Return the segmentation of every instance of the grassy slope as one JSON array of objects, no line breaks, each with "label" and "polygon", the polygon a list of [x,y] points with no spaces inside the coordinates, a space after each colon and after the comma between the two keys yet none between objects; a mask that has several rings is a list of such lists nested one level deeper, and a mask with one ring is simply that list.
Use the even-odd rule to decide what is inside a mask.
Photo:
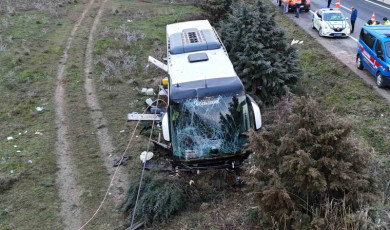
[{"label": "grassy slope", "polygon": [[[130,135],[136,123],[126,123],[126,114],[134,111],[141,112],[145,109],[145,101],[149,96],[142,95],[139,90],[145,87],[153,87],[157,90],[157,84],[165,75],[153,67],[146,68],[148,55],[153,56],[161,60],[165,56],[165,25],[171,23],[183,20],[183,15],[192,12],[198,11],[195,7],[182,5],[174,5],[136,1],[114,0],[110,2],[110,7],[120,11],[119,15],[114,15],[110,12],[105,12],[98,30],[97,41],[95,47],[94,59],[97,60],[103,57],[107,57],[107,50],[110,49],[117,51],[121,49],[136,56],[134,68],[130,71],[122,70],[121,77],[104,83],[99,81],[100,73],[105,70],[101,64],[96,65],[96,83],[104,115],[108,121],[109,127],[118,148],[118,156],[124,150]],[[130,173],[131,178],[137,178],[139,165],[140,162],[138,156],[141,152],[146,150],[148,131],[144,132],[145,135],[139,135],[140,128],[128,154],[133,156],[134,161],[132,159],[127,167]],[[121,26],[126,26],[130,32],[137,31],[145,35],[144,39],[141,39],[127,46],[124,38],[116,32]],[[107,27],[110,31],[110,35],[106,36],[100,35]],[[141,123],[140,127],[151,125],[147,123]],[[120,134],[121,129],[126,131]],[[132,20],[132,22],[127,22],[127,20]]]},{"label": "grassy slope", "polygon": [[[124,71],[120,79],[111,80],[110,83],[102,83],[96,78],[101,103],[105,117],[108,119],[110,129],[120,151],[122,151],[127,143],[129,134],[133,131],[134,123],[125,123],[125,114],[134,111],[141,112],[145,107],[145,100],[149,97],[142,94],[137,91],[144,87],[152,87],[157,88],[158,81],[166,75],[162,72],[156,71],[153,67],[145,68],[149,55],[161,60],[166,56],[165,52],[165,28],[166,24],[188,20],[196,20],[199,16],[199,9],[191,6],[166,4],[154,1],[154,3],[135,1],[116,0],[110,2],[110,8],[119,9],[120,13],[114,16],[111,12],[106,12],[101,22],[99,31],[100,37],[95,46],[95,60],[107,56],[107,49],[130,51],[130,55],[136,55],[136,68],[129,72]],[[180,214],[169,223],[165,224],[156,223],[148,228],[152,229],[219,229],[234,228],[238,226],[245,227],[247,218],[241,214],[246,213],[246,208],[239,201],[245,193],[239,192],[216,202],[211,200],[207,210],[189,210]],[[129,153],[133,158],[126,167],[130,170],[132,180],[138,180],[139,165],[138,154],[146,149],[146,136],[148,132],[143,135],[138,135]],[[123,37],[114,32],[122,25],[145,34],[145,38],[136,42],[128,47]],[[103,65],[97,64],[95,72],[100,73],[104,71]],[[103,34],[107,27],[109,32],[109,36]],[[125,130],[125,133],[120,133],[120,130]],[[210,197],[216,197],[213,193]],[[148,125],[145,123],[140,126]]]},{"label": "grassy slope", "polygon": [[[94,126],[89,109],[86,103],[86,97],[84,88],[85,78],[84,74],[85,60],[85,49],[94,18],[100,6],[98,1],[92,8],[79,30],[72,46],[69,51],[71,57],[68,61],[68,67],[66,75],[67,82],[66,87],[67,94],[66,99],[69,130],[70,149],[72,150],[73,163],[77,171],[77,176],[76,180],[82,191],[80,199],[81,205],[81,216],[82,222],[87,221],[94,213],[100,204],[108,186],[109,180],[109,176],[102,160],[99,145]],[[109,196],[103,208],[95,219],[88,225],[86,229],[114,229],[121,224],[119,213],[112,200]]]},{"label": "grassy slope", "polygon": [[[390,175],[390,136],[388,135],[390,118],[390,107],[389,102],[384,99],[372,88],[366,85],[363,81],[344,65],[340,62],[329,52],[297,25],[273,6],[268,0],[261,0],[265,3],[269,5],[272,12],[275,12],[275,19],[280,27],[285,28],[287,40],[298,39],[304,41],[303,45],[299,47],[300,65],[305,73],[304,78],[300,81],[298,94],[309,95],[313,97],[318,101],[322,107],[335,111],[339,118],[347,120],[353,123],[353,128],[352,137],[361,140],[362,145],[376,152],[378,156],[379,166],[386,171],[387,178],[380,178],[385,186],[389,187]],[[246,229],[252,224],[260,220],[251,219],[251,206],[253,209],[256,205],[243,200],[249,201],[244,194],[238,201],[229,197],[231,207],[235,207],[226,212],[223,207],[227,200],[215,201],[210,203],[211,205],[210,209],[206,211],[201,210],[197,212],[192,211],[182,213],[171,222],[180,223],[182,224],[176,224],[176,229],[186,228],[191,229],[195,226],[196,229],[223,229],[228,227]],[[379,210],[379,214],[386,218],[385,212],[381,211],[390,209],[390,191],[386,188],[383,192],[383,197],[377,205],[371,210]],[[234,223],[234,219],[238,220],[241,219],[245,224]],[[222,220],[218,220],[219,216],[227,217]],[[243,201],[246,208],[242,208]]]},{"label": "grassy slope", "polygon": [[[301,93],[310,95],[320,102],[324,108],[331,109],[341,118],[353,122],[354,126],[354,130],[353,134],[357,137],[362,137],[366,143],[366,147],[373,147],[387,168],[390,168],[390,136],[386,135],[390,128],[389,124],[390,120],[390,104],[375,91],[372,87],[368,86],[356,75],[310,36],[278,10],[275,18],[279,26],[285,29],[288,41],[295,39],[304,40],[303,46],[299,46],[300,65],[306,74],[300,83]],[[270,4],[271,10],[275,7]],[[268,4],[269,2],[264,0]]]},{"label": "grassy slope", "polygon": [[[57,64],[63,50],[65,41],[74,23],[70,18],[77,19],[72,14],[54,19],[43,13],[27,11],[8,18],[13,24],[1,33],[4,42],[7,36],[13,36],[13,43],[6,43],[9,54],[0,53],[1,66],[0,125],[2,129],[0,146],[4,150],[0,152],[2,158],[0,172],[2,176],[21,175],[12,189],[0,195],[0,229],[29,229],[33,227],[41,229],[59,229],[63,228],[59,212],[60,202],[55,185],[56,171],[55,144],[56,132],[53,128],[54,124],[53,94],[56,81]],[[118,145],[118,153],[123,150],[127,140],[127,136],[134,124],[126,124],[124,117],[128,111],[143,109],[145,97],[132,90],[136,84],[148,86],[157,80],[151,76],[161,77],[155,69],[144,71],[148,55],[153,55],[157,44],[165,44],[165,25],[177,21],[187,12],[196,11],[193,7],[159,4],[152,6],[146,2],[111,1],[104,13],[97,38],[102,38],[98,35],[106,26],[115,29],[126,22],[128,15],[137,14],[152,15],[156,17],[138,19],[131,25],[132,29],[142,30],[146,34],[146,38],[136,43],[131,53],[137,55],[136,71],[125,74],[124,83],[113,85],[110,90],[105,89],[102,84],[97,84],[104,113],[109,123],[109,127]],[[84,191],[81,198],[82,206],[82,219],[85,220],[93,214],[100,202],[108,185],[107,174],[101,159],[97,140],[85,101],[84,86],[84,52],[90,27],[99,4],[93,9],[79,30],[70,50],[66,76],[67,105],[69,118],[71,149],[75,150],[73,155],[78,175],[77,182]],[[121,224],[117,209],[109,198],[97,219],[89,225],[89,229],[111,229]],[[116,41],[111,38],[97,40],[95,54],[104,56],[107,47],[129,49],[120,41]],[[131,154],[136,156],[146,148],[145,138],[140,136]],[[128,10],[128,14],[117,16],[111,15],[111,7]],[[138,160],[134,160],[129,168],[133,177],[137,175]],[[35,106],[44,106],[44,112],[39,113],[35,111]],[[10,70],[15,72],[15,79],[8,77]],[[12,142],[6,140],[6,136],[12,136],[16,139]],[[135,101],[134,97],[139,100],[128,106],[129,100]],[[33,134],[37,131],[43,132],[43,136]],[[123,129],[127,131],[124,135],[118,132]],[[46,33],[42,33],[43,28],[48,29]],[[79,14],[79,7],[74,14]],[[26,163],[31,159],[33,164]],[[135,81],[129,82],[130,77]],[[18,149],[21,153],[15,154]],[[12,146],[17,144],[18,148]]]},{"label": "grassy slope", "polygon": [[[390,119],[390,105],[388,101],[383,98],[371,87],[366,85],[361,78],[355,74],[309,35],[280,11],[276,10],[276,20],[279,26],[286,30],[286,36],[288,40],[297,39],[304,41],[303,45],[299,47],[300,65],[306,74],[300,83],[301,93],[309,95],[319,101],[321,106],[327,109],[333,110],[339,118],[353,123],[352,138],[357,138],[365,148],[372,149],[377,156],[378,166],[384,170],[384,177],[379,179],[383,186],[383,195],[371,210],[378,210],[378,214],[388,221],[388,217],[384,210],[389,210],[390,206],[390,192],[389,188],[390,174],[390,136],[388,135]],[[275,7],[267,0],[262,1],[270,5],[271,11],[275,11]]]},{"label": "grassy slope", "polygon": [[[309,95],[315,98],[326,109],[330,109],[335,111],[339,118],[347,120],[353,123],[353,138],[357,138],[362,141],[362,145],[374,150],[378,156],[380,167],[387,171],[388,178],[380,178],[387,188],[390,178],[390,138],[387,134],[389,129],[390,115],[390,107],[389,102],[384,99],[372,88],[368,86],[357,76],[297,25],[277,9],[275,19],[280,27],[285,29],[288,41],[295,39],[303,40],[304,44],[299,47],[300,65],[305,73],[305,77],[301,80],[298,94]],[[254,221],[259,221],[250,219],[251,213],[250,208],[245,211],[241,209],[240,202],[247,199],[244,195],[239,203],[232,200],[231,204],[234,208],[229,212],[224,211],[223,206],[226,200],[211,202],[211,210],[195,212],[193,211],[182,214],[173,220],[174,223],[183,222],[176,228],[181,230],[182,226],[189,228],[195,225],[199,229],[221,229],[231,226],[233,218],[240,219],[240,214],[234,215],[234,212],[238,212],[247,217],[242,219],[248,224]],[[385,189],[382,196],[387,198],[381,199],[374,209],[383,210],[388,210],[390,207],[389,201],[390,191]],[[276,8],[267,0],[263,0],[264,3],[269,4],[272,12]],[[223,220],[218,220],[218,216],[232,217]],[[379,210],[380,215],[386,214]],[[244,226],[239,227],[244,229],[249,226]],[[254,206],[250,202],[248,206]],[[215,218],[209,218],[213,214]]]},{"label": "grassy slope", "polygon": [[[74,24],[73,13],[78,14],[83,5],[68,5],[68,11],[58,18],[51,17],[48,13],[33,11],[21,12],[13,16],[4,15],[0,16],[0,21],[6,19],[11,23],[7,28],[2,23],[1,34],[4,41],[7,37],[6,52],[0,52],[0,126],[1,130],[0,137],[0,177],[16,177],[17,181],[10,190],[0,194],[0,229],[63,229],[60,213],[60,202],[55,184],[57,165],[56,167],[55,146],[56,131],[54,128],[54,119],[53,96],[57,70],[57,64],[63,50],[65,42]],[[35,106],[43,106],[44,110],[40,112],[36,111]],[[7,136],[12,136],[16,139],[12,141],[5,140]],[[35,135],[37,131],[44,135]],[[65,15],[69,12],[69,17]],[[32,161],[31,165],[28,160]]]},{"label": "grassy slope", "polygon": [[[390,138],[385,135],[390,115],[390,105],[372,89],[364,84],[360,79],[336,59],[313,39],[284,15],[277,12],[276,19],[281,27],[286,28],[286,34],[289,41],[293,38],[305,41],[303,46],[298,50],[301,57],[301,66],[306,74],[300,83],[301,93],[312,95],[326,108],[334,110],[341,118],[351,120],[354,124],[353,136],[363,140],[365,146],[374,148],[378,153],[384,168],[390,168],[389,155]],[[139,111],[143,108],[146,97],[138,93],[133,88],[147,87],[155,82],[152,77],[161,77],[157,74],[146,71],[142,68],[146,63],[146,57],[151,54],[157,58],[164,57],[164,49],[161,54],[161,46],[165,46],[165,37],[164,26],[177,20],[179,11],[186,12],[195,8],[134,1],[112,1],[112,6],[118,8],[123,13],[115,16],[107,14],[101,25],[101,32],[106,27],[113,29],[123,24],[135,30],[141,31],[146,34],[146,38],[130,48],[126,48],[123,41],[115,41],[109,38],[100,38],[95,49],[97,55],[102,55],[105,47],[129,50],[137,56],[137,70],[133,73],[125,73],[125,77],[116,84],[110,90],[106,90],[99,84],[104,112],[109,121],[114,138],[122,149],[127,140],[127,136],[119,133],[124,126],[124,115],[128,112]],[[238,201],[247,198],[242,194],[217,201],[211,201],[209,209],[200,211],[193,210],[180,214],[167,225],[159,226],[159,228],[180,229],[186,228],[211,229],[222,229],[228,227],[240,226],[245,229],[246,224],[240,225],[233,219],[238,218],[249,224],[252,220],[241,216],[251,212],[242,207]],[[137,145],[130,154],[136,156],[144,144]],[[229,199],[232,199],[231,205],[235,207],[229,211],[223,208]],[[142,18],[134,19],[131,15],[137,11]],[[132,130],[133,124],[126,124],[126,133]],[[137,165],[133,161],[130,166],[133,170]],[[126,23],[127,19],[133,19],[132,23]],[[97,66],[97,71],[102,71],[101,66]],[[171,13],[175,12],[176,16]]]},{"label": "grassy slope", "polygon": [[[45,14],[34,11],[23,12],[7,19],[13,23],[7,28],[1,28],[3,42],[8,35],[13,37],[12,42],[6,43],[8,53],[0,52],[0,88],[0,126],[3,130],[0,135],[1,159],[0,176],[7,176],[20,175],[12,189],[0,195],[0,229],[7,229],[62,229],[63,225],[59,214],[60,202],[55,185],[56,171],[55,143],[56,133],[54,126],[54,112],[52,99],[56,80],[57,63],[61,55],[67,38],[82,5],[81,4],[56,20]],[[150,4],[141,1],[110,1],[102,19],[97,37],[106,26],[115,29],[126,22],[130,15],[136,14],[142,16],[129,25],[132,29],[143,31],[147,38],[137,42],[131,50],[137,57],[136,69],[131,73],[124,73],[125,77],[117,84],[110,86],[112,90],[108,90],[101,84],[97,84],[103,111],[118,147],[118,153],[123,150],[127,140],[127,136],[134,124],[125,124],[125,114],[131,111],[142,109],[146,98],[133,90],[134,86],[148,87],[162,77],[161,73],[152,68],[144,71],[148,55],[155,55],[155,49],[159,47],[165,52],[165,25],[182,19],[186,13],[197,11],[194,7],[163,4]],[[77,182],[84,191],[81,198],[82,206],[82,219],[86,220],[96,209],[108,184],[107,175],[102,163],[96,138],[85,101],[83,68],[84,64],[84,51],[91,24],[97,5],[80,28],[69,52],[70,57],[68,61],[66,77],[67,105],[70,124],[70,132],[71,149],[77,149],[73,154],[78,174]],[[89,227],[93,229],[108,229],[120,225],[119,216],[113,203],[109,199],[98,217]],[[97,41],[95,55],[104,55],[107,47],[128,49],[124,44],[109,37]],[[131,154],[137,158],[140,151],[146,148],[146,138],[140,136]],[[138,161],[134,159],[129,168],[134,179],[138,172]],[[121,10],[126,9],[127,13],[114,16],[111,12],[111,6]],[[39,113],[35,110],[35,106],[44,106],[44,111]],[[6,136],[13,136],[15,141],[7,141]],[[123,135],[118,132],[123,129],[127,130]],[[44,135],[33,135],[37,131]],[[16,74],[9,76],[10,70]],[[31,159],[33,164],[26,163]],[[21,153],[15,152],[21,149]]]},{"label": "grassy slope", "polygon": [[[56,167],[54,151],[55,130],[52,129],[54,116],[52,97],[57,62],[62,52],[64,42],[74,22],[64,18],[54,20],[43,13],[29,12],[9,18],[14,24],[6,30],[2,29],[3,39],[11,34],[14,38],[13,43],[6,46],[16,55],[6,55],[0,52],[0,126],[2,130],[0,137],[0,175],[21,175],[12,189],[0,195],[0,229],[22,229],[41,228],[59,229],[63,228],[59,214],[59,201],[54,184]],[[159,59],[165,56],[165,25],[177,21],[186,20],[187,13],[200,11],[190,6],[135,1],[111,0],[107,9],[115,8],[119,9],[119,14],[113,15],[109,9],[105,11],[96,36],[95,57],[104,56],[108,48],[128,51],[137,56],[135,68],[130,72],[123,72],[122,78],[107,85],[100,83],[96,80],[103,112],[108,121],[110,130],[118,148],[118,154],[123,150],[134,124],[125,122],[125,115],[129,112],[142,110],[146,97],[135,90],[154,85],[165,75],[152,68],[144,69],[147,62],[147,56],[152,55]],[[301,66],[308,74],[301,82],[301,88],[321,102],[324,107],[334,109],[339,116],[354,122],[354,136],[363,138],[366,146],[372,146],[379,154],[385,168],[390,168],[389,155],[390,138],[386,136],[390,114],[390,105],[383,99],[302,30],[282,14],[277,13],[276,18],[280,26],[287,29],[287,37],[306,41],[299,51],[301,58]],[[83,219],[87,218],[94,210],[101,198],[107,185],[106,174],[99,156],[99,149],[90,124],[84,122],[90,120],[83,93],[83,52],[88,31],[84,29],[70,52],[78,54],[69,62],[67,91],[71,94],[68,98],[70,118],[73,122],[70,131],[73,135],[74,147],[79,150],[75,155],[80,176],[78,181],[86,191],[81,198],[84,206]],[[238,194],[219,201],[212,202],[207,210],[185,212],[173,219],[173,223],[159,227],[182,229],[182,228],[215,229],[246,225],[237,225],[238,217],[242,223],[248,220],[241,216],[247,213],[241,202],[246,199],[244,194]],[[143,32],[146,37],[128,47],[123,39],[115,40],[113,35],[102,37],[101,32],[107,27],[112,30],[118,29],[124,23],[129,29]],[[110,201],[91,227],[103,229],[114,225],[119,218],[117,214],[111,213],[115,208]],[[138,153],[146,149],[146,137],[140,134],[129,154],[134,157],[127,167],[133,179],[137,179],[138,165]],[[4,81],[11,70],[15,71],[17,87],[12,88],[13,81]],[[97,78],[103,70],[101,65],[97,65],[95,70]],[[43,113],[37,113],[34,107],[43,105],[45,109]],[[6,137],[11,135],[17,138],[13,142],[6,141]],[[44,136],[34,135],[35,131],[43,132]],[[49,28],[46,34],[41,33],[42,28]],[[33,164],[26,163],[30,158]],[[23,54],[29,50],[29,55]]]},{"label": "grassy slope", "polygon": [[[102,65],[96,64],[94,73],[100,103],[117,151],[112,157],[113,164],[123,152],[128,141],[128,137],[135,124],[126,122],[125,118],[127,113],[134,111],[140,111],[144,109],[144,102],[147,97],[140,94],[134,87],[148,87],[161,77],[155,69],[145,71],[148,55],[153,55],[157,44],[165,44],[165,25],[177,21],[181,12],[189,12],[194,11],[194,7],[161,5],[135,1],[113,0],[108,2],[106,9],[103,14],[95,36],[94,61],[104,57],[108,57],[108,49],[117,51],[121,48],[124,52],[131,51],[130,55],[137,55],[134,70],[127,72],[122,70],[121,77],[104,83],[99,81],[100,73],[104,70]],[[82,70],[84,63],[82,51],[86,41],[82,38],[87,37],[87,31],[82,30],[80,35],[70,53],[78,53],[69,63],[67,89],[68,95],[67,100],[71,124],[70,132],[73,134],[71,140],[73,144],[72,149],[78,150],[75,154],[75,162],[77,166],[79,176],[77,180],[85,191],[81,198],[85,209],[82,214],[84,220],[93,213],[100,202],[108,185],[106,171],[100,158],[100,151],[90,118],[88,109],[85,103],[85,95],[78,92],[84,92],[84,76]],[[112,200],[108,199],[102,210],[94,221],[90,224],[89,229],[112,229],[121,224],[119,213]],[[147,145],[147,140],[145,136],[137,134],[129,153],[133,158],[126,167],[129,171],[131,180],[138,179],[139,153],[145,150]],[[130,33],[134,30],[141,31],[145,34],[145,38],[127,46],[124,37],[119,35],[116,40],[113,32],[125,25]],[[107,28],[111,31],[108,35],[103,37],[101,33]],[[119,14],[114,15],[111,9],[119,9]],[[135,19],[134,14],[141,15],[144,18]],[[128,23],[128,18],[135,21]],[[145,18],[150,15],[154,17]],[[121,129],[126,131],[121,133]]]},{"label": "grassy slope", "polygon": [[371,210],[378,210],[378,214],[383,216],[386,220],[386,213],[383,211],[390,209],[390,192],[389,188],[390,174],[390,138],[387,134],[389,129],[390,115],[390,105],[388,101],[383,98],[371,87],[366,85],[363,80],[355,74],[302,29],[292,21],[278,9],[268,0],[261,0],[270,6],[271,11],[275,13],[275,19],[280,27],[285,29],[288,41],[295,39],[304,40],[303,46],[299,46],[300,64],[305,74],[299,85],[299,90],[298,94],[309,95],[316,99],[324,109],[333,110],[339,118],[347,121],[353,124],[352,138],[356,138],[360,141],[361,145],[373,151],[377,156],[378,166],[384,170],[384,178],[377,178],[382,182],[383,188],[383,196],[379,198],[379,202]]}]

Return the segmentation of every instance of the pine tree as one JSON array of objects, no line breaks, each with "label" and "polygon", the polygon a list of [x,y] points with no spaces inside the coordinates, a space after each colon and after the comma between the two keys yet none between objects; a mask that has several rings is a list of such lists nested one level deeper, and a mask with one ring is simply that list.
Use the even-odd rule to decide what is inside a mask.
[{"label": "pine tree", "polygon": [[[301,72],[298,66],[299,58],[295,48],[289,45],[286,41],[284,31],[278,27],[274,19],[274,15],[270,15],[268,7],[264,6],[262,2],[258,1],[254,6],[246,3],[239,3],[232,6],[232,12],[228,17],[226,21],[222,22],[220,30],[221,37],[232,61],[235,69],[237,73],[242,80],[247,90],[251,93],[255,95],[257,100],[264,103],[272,103],[277,101],[280,97],[286,93],[286,86],[293,87],[300,78]],[[261,91],[257,90],[259,86],[263,87]]]},{"label": "pine tree", "polygon": [[217,23],[222,20],[226,19],[227,15],[231,12],[231,8],[230,7],[233,1],[234,0],[204,0],[199,4],[206,14],[206,18],[210,21],[214,23]]},{"label": "pine tree", "polygon": [[[257,153],[254,157],[255,167],[261,172],[256,175],[257,180],[262,184],[256,192],[259,196],[260,203],[270,219],[285,221],[291,226],[301,222],[294,215],[306,215],[313,220],[311,229],[316,229],[313,225],[320,226],[314,216],[326,218],[328,210],[322,208],[331,205],[344,207],[344,211],[356,211],[359,206],[374,200],[378,190],[374,174],[369,170],[373,163],[371,154],[350,139],[351,125],[337,120],[331,112],[320,110],[318,104],[311,98],[301,97],[295,98],[289,115],[285,118],[285,122],[276,123],[268,131],[264,130],[259,133],[252,132],[250,136],[251,150]],[[335,211],[340,221],[345,213]],[[317,229],[329,229],[322,227]],[[312,212],[318,210],[316,214]]]},{"label": "pine tree", "polygon": [[[188,197],[184,196],[186,195],[184,181],[179,178],[173,178],[166,175],[160,175],[147,172],[146,171],[140,195],[136,212],[136,217],[148,223],[155,221],[163,222],[167,222],[170,217],[177,212],[184,209],[188,203]],[[130,223],[133,210],[135,206],[139,185],[139,181],[131,182],[124,201],[120,206],[120,209],[129,217],[126,221]]]}]

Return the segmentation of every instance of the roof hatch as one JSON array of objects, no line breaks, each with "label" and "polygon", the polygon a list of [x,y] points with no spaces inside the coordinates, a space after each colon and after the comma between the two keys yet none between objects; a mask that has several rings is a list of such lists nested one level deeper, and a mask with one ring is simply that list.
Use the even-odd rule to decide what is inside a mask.
[{"label": "roof hatch", "polygon": [[192,54],[188,55],[188,61],[191,63],[204,61],[208,61],[209,60],[207,54],[205,53],[194,53],[196,54]]},{"label": "roof hatch", "polygon": [[204,30],[199,30],[195,28],[191,28],[189,29],[183,29],[182,33],[178,33],[172,34],[169,38],[169,52],[172,54],[179,54],[198,51],[218,49],[221,48],[221,44],[217,39],[212,31],[208,29]]}]

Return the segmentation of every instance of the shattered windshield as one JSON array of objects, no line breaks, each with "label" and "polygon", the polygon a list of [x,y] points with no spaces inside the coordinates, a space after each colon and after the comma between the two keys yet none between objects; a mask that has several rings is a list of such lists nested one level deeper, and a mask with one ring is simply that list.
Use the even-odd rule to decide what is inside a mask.
[{"label": "shattered windshield", "polygon": [[345,19],[345,17],[340,13],[328,13],[324,14],[324,20],[327,21],[344,21]]},{"label": "shattered windshield", "polygon": [[245,95],[233,96],[221,95],[214,97],[196,98],[184,100],[178,102],[174,102],[170,105],[171,111],[172,143],[174,156],[183,159],[204,159],[217,157],[223,155],[227,155],[239,153],[243,150],[243,146],[247,140],[245,136],[240,134],[249,130],[249,117],[247,104]]}]

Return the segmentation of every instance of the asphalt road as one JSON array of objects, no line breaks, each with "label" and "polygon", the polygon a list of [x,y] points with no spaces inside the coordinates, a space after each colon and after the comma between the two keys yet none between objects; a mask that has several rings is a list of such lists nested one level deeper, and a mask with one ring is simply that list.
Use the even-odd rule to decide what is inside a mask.
[{"label": "asphalt road", "polygon": [[[348,38],[333,38],[319,37],[318,31],[312,29],[312,13],[317,10],[327,6],[327,0],[311,0],[311,11],[306,13],[301,11],[300,18],[295,18],[293,13],[289,13],[288,16],[322,45],[328,50],[335,55],[335,57],[345,64],[368,84],[372,86],[381,95],[390,102],[390,87],[381,89],[376,86],[375,77],[366,70],[362,71],[357,69],[355,64],[359,34],[362,26],[371,18],[373,12],[375,12],[376,20],[382,23],[382,18],[386,16],[390,19],[390,5],[373,0],[341,0],[341,10],[345,17],[350,18],[351,10],[352,5],[358,10],[358,17],[355,24],[355,32]],[[332,0],[332,7],[335,8],[337,0]],[[275,0],[270,0],[273,4],[277,5]],[[282,12],[282,7],[279,8]],[[390,32],[390,25],[389,30]]]},{"label": "asphalt road", "polygon": [[[346,17],[350,18],[351,8],[354,7],[358,10],[358,18],[355,24],[355,32],[351,35],[358,40],[360,29],[367,21],[371,19],[373,12],[375,12],[376,20],[381,22],[383,25],[382,17],[386,17],[390,18],[390,5],[386,4],[373,0],[341,0],[341,5],[340,9]],[[313,11],[327,6],[327,0],[311,0],[311,10]],[[336,7],[337,0],[332,0],[332,7]]]}]

